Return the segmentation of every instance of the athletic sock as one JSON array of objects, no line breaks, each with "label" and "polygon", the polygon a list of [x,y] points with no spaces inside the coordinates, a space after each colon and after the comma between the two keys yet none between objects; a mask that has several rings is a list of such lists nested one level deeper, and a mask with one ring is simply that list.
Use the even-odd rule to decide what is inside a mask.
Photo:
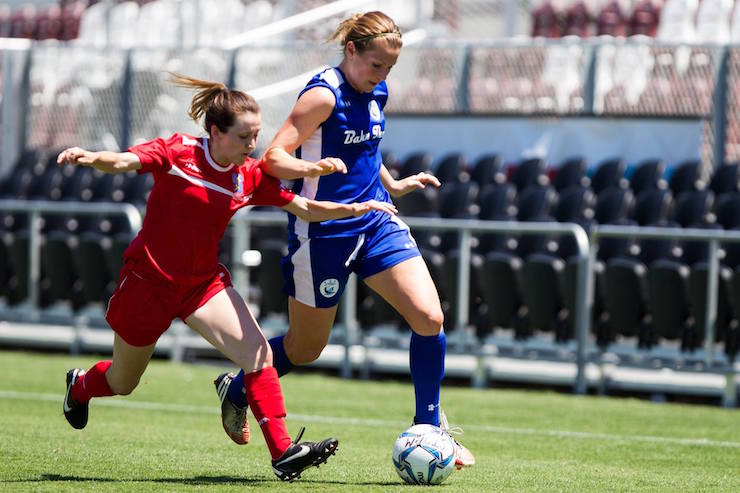
[{"label": "athletic sock", "polygon": [[107,382],[105,375],[112,362],[111,360],[105,360],[97,363],[79,378],[72,386],[72,397],[78,404],[87,404],[92,397],[101,397],[114,395]]},{"label": "athletic sock", "polygon": [[[287,357],[283,342],[284,336],[282,335],[273,338],[268,341],[271,347],[273,355],[273,366],[276,370],[279,377],[281,377],[292,370],[294,366]],[[244,371],[240,370],[234,379],[228,390],[228,394],[233,404],[239,407],[245,407],[248,403],[245,396],[244,383]]]},{"label": "athletic sock", "polygon": [[431,424],[439,427],[439,405],[441,381],[444,375],[444,364],[446,349],[446,338],[443,330],[436,336],[421,336],[412,331],[410,346],[410,370],[415,392],[416,406],[415,424]]},{"label": "athletic sock", "polygon": [[277,371],[272,367],[268,367],[261,370],[247,374],[244,378],[246,394],[252,411],[261,429],[273,460],[278,458],[291,446],[291,438],[288,433],[285,421],[286,411]]}]

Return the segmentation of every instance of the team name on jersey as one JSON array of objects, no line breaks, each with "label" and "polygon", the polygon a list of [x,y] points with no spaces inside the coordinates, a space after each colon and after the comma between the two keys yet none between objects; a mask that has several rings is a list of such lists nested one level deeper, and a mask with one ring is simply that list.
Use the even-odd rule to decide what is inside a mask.
[{"label": "team name on jersey", "polygon": [[344,145],[361,143],[372,139],[378,139],[382,138],[384,131],[380,125],[373,125],[370,132],[366,132],[362,129],[358,132],[354,130],[349,129],[344,131],[345,136]]}]

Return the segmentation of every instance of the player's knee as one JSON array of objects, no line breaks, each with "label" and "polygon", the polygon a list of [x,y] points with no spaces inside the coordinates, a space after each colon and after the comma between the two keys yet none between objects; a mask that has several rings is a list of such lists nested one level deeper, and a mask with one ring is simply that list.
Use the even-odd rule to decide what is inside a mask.
[{"label": "player's knee", "polygon": [[420,316],[412,329],[418,334],[424,336],[435,336],[439,334],[442,329],[444,322],[444,315],[440,307],[427,311]]},{"label": "player's knee", "polygon": [[323,345],[310,344],[303,347],[294,348],[290,351],[286,346],[286,353],[291,363],[296,366],[305,365],[313,362],[318,359],[324,347]]}]

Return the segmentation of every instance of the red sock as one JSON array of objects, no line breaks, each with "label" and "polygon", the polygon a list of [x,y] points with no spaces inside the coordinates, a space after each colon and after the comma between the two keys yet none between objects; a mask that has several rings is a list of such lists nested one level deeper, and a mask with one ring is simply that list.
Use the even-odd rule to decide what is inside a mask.
[{"label": "red sock", "polygon": [[289,448],[291,441],[285,421],[286,411],[277,372],[273,366],[251,373],[245,373],[244,382],[247,400],[252,411],[260,426],[271,455],[273,459],[277,459]]},{"label": "red sock", "polygon": [[72,398],[77,402],[81,404],[85,404],[93,397],[97,397],[110,396],[114,395],[107,382],[105,376],[106,372],[113,362],[109,360],[105,360],[97,363],[80,377],[76,381],[72,388]]}]

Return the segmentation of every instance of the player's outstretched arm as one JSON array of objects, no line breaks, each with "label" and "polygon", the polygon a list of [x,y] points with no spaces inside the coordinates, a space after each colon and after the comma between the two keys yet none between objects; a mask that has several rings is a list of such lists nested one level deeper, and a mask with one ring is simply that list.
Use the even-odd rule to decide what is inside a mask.
[{"label": "player's outstretched arm", "polygon": [[346,174],[347,170],[345,163],[341,159],[332,157],[325,157],[315,162],[299,159],[292,155],[321,125],[332,113],[335,103],[335,97],[332,91],[325,87],[314,87],[301,95],[290,114],[277,133],[263,157],[263,169],[269,174],[280,179],[293,179],[307,177],[315,177],[337,172]]},{"label": "player's outstretched arm", "polygon": [[384,186],[393,197],[399,197],[415,190],[422,189],[429,185],[440,187],[441,183],[434,175],[423,172],[403,178],[399,180],[395,180],[384,166],[381,166],[380,177]]},{"label": "player's outstretched arm", "polygon": [[72,147],[64,150],[57,156],[57,165],[62,165],[67,164],[92,167],[106,173],[121,173],[140,169],[142,165],[139,158],[136,154],[129,152],[120,153],[109,151],[102,151],[94,152],[88,151],[79,147]]},{"label": "player's outstretched arm", "polygon": [[316,201],[299,196],[295,196],[293,200],[282,208],[287,211],[308,222],[318,222],[349,217],[357,217],[374,210],[394,215],[398,212],[393,204],[374,200],[358,203],[345,204],[328,201]]}]

